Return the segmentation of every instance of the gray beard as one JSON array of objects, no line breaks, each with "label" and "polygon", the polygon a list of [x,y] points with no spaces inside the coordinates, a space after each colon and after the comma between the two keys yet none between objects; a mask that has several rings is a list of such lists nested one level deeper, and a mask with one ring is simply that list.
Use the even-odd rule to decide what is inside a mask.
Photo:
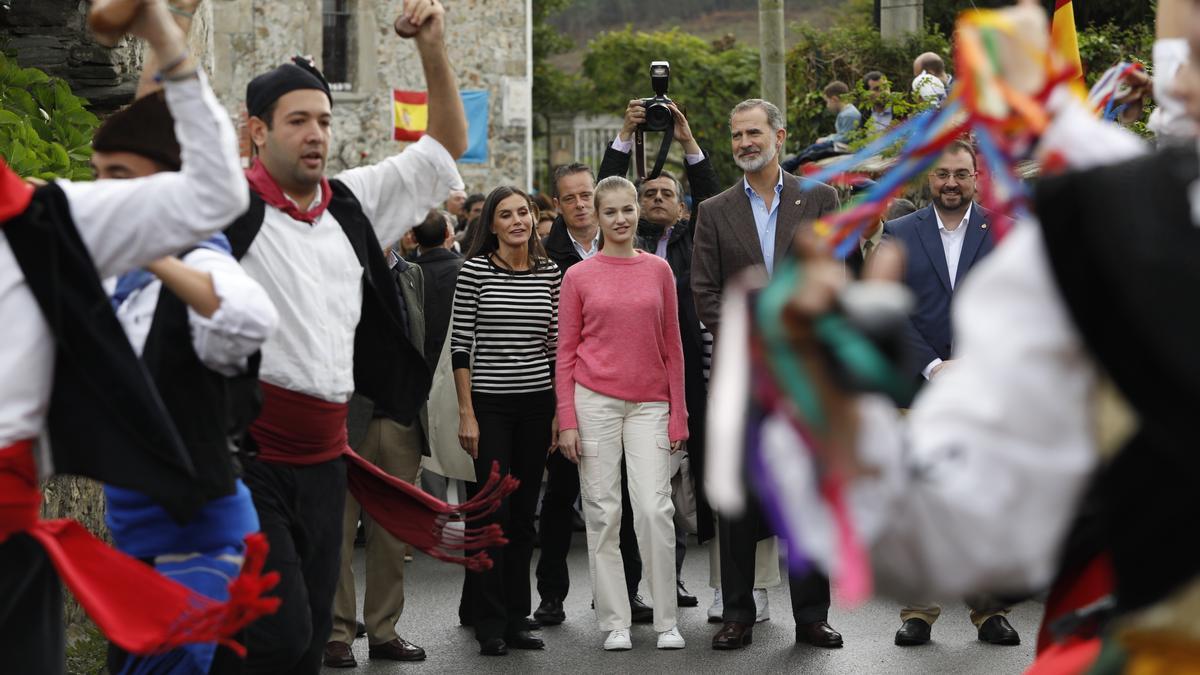
[{"label": "gray beard", "polygon": [[776,153],[775,145],[771,145],[765,153],[761,153],[757,160],[750,161],[744,160],[739,157],[735,157],[735,164],[742,170],[747,173],[753,173],[762,169],[775,159]]}]

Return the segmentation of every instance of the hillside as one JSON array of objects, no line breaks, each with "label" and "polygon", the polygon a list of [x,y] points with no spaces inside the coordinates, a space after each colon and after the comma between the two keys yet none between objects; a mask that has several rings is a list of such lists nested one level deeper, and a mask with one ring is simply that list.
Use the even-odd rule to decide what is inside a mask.
[{"label": "hillside", "polygon": [[[578,72],[589,39],[604,31],[619,30],[630,24],[635,30],[654,31],[675,28],[708,40],[716,40],[731,36],[740,44],[754,44],[758,38],[758,0],[673,0],[657,3],[647,3],[642,0],[576,0],[572,6],[550,19],[549,23],[575,43],[575,50],[550,58],[554,65],[569,72]],[[786,22],[808,22],[818,26],[830,25],[839,5],[845,4],[836,0],[788,0],[785,4]]]}]

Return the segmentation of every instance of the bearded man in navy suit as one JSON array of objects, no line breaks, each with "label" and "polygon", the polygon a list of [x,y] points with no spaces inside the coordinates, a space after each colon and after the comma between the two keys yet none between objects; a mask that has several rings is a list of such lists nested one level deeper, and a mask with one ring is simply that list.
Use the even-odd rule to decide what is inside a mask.
[{"label": "bearded man in navy suit", "polygon": [[[915,296],[916,304],[906,331],[911,372],[915,379],[931,380],[947,368],[953,367],[954,342],[951,318],[951,304],[954,293],[974,266],[992,251],[994,244],[989,223],[990,213],[974,202],[977,186],[976,153],[968,141],[957,140],[949,144],[927,176],[933,202],[928,206],[884,225],[884,239],[904,244],[907,259],[904,280]],[[978,630],[980,640],[994,644],[1019,645],[1019,635],[1006,619],[1008,608],[987,596],[974,596],[966,599],[972,621]],[[902,625],[895,637],[895,644],[903,646],[926,644],[930,640],[932,623],[940,616],[940,606],[912,604],[901,610]]]}]

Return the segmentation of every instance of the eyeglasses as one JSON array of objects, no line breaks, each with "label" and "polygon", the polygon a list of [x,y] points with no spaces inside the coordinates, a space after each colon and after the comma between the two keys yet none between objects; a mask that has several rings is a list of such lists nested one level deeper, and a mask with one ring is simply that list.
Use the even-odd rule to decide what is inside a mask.
[{"label": "eyeglasses", "polygon": [[943,169],[931,172],[931,175],[939,180],[943,181],[947,180],[952,176],[958,181],[962,182],[970,179],[976,176],[977,172],[962,170],[952,172]]}]

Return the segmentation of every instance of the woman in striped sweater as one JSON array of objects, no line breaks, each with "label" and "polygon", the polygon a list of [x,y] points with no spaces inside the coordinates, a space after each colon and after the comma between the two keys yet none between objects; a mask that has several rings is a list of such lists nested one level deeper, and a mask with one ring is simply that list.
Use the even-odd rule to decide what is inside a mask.
[{"label": "woman in striped sweater", "polygon": [[[505,547],[487,550],[495,565],[484,573],[466,573],[460,614],[465,624],[473,625],[482,655],[501,656],[509,649],[542,649],[542,640],[530,633],[527,618],[531,610],[529,569],[533,550],[534,517],[547,450],[556,444],[553,378],[560,277],[557,266],[547,258],[536,235],[529,196],[517,188],[500,186],[487,197],[475,235],[457,281],[451,337],[451,355],[460,412],[459,442],[474,459],[477,477],[488,475],[493,461],[499,461],[501,473],[511,473],[521,485],[490,518],[501,525],[509,542]],[[474,496],[479,484],[468,484],[468,497]]]}]

